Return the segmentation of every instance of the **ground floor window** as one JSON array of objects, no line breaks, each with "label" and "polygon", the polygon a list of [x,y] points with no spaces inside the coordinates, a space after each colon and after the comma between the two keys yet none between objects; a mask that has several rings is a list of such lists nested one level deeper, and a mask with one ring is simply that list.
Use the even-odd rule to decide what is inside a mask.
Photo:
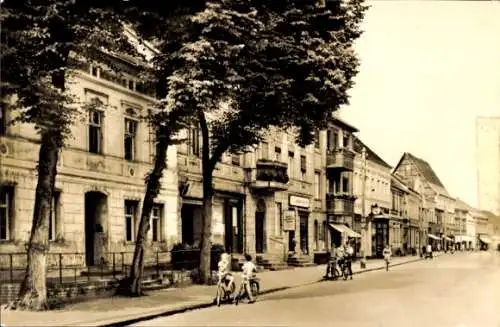
[{"label": "ground floor window", "polygon": [[57,232],[60,226],[60,192],[55,190],[52,197],[51,210],[49,222],[49,241],[54,241],[57,237]]},{"label": "ground floor window", "polygon": [[12,215],[13,209],[12,211],[13,188],[6,186],[0,185],[0,240],[10,240],[12,236],[11,234],[12,222]]},{"label": "ground floor window", "polygon": [[152,209],[151,216],[151,233],[152,233],[151,237],[153,242],[158,242],[162,241],[162,228],[161,230],[163,211],[163,205],[161,204],[155,204]]},{"label": "ground floor window", "polygon": [[125,201],[125,233],[126,241],[127,241],[131,242],[135,240],[135,235],[136,229],[135,227],[137,219],[138,208],[139,204],[138,201],[126,200]]}]

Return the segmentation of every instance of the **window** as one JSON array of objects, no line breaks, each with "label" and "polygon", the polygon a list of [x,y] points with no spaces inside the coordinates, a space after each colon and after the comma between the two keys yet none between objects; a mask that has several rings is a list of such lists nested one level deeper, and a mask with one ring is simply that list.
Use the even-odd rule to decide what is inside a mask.
[{"label": "window", "polygon": [[281,148],[279,147],[275,147],[275,158],[273,158],[277,161],[281,161]]},{"label": "window", "polygon": [[231,160],[233,165],[240,166],[241,164],[241,156],[238,154],[233,154]]},{"label": "window", "polygon": [[306,165],[306,156],[302,155],[300,157],[301,170],[304,174],[307,170]]},{"label": "window", "polygon": [[128,80],[128,89],[130,90],[134,90],[134,81],[132,80]]},{"label": "window", "polygon": [[260,151],[261,149],[260,159],[268,159],[269,153],[269,146],[267,142],[263,142],[262,141]]},{"label": "window", "polygon": [[320,147],[320,134],[319,130],[315,130],[315,134],[314,138],[315,148],[319,149]]},{"label": "window", "polygon": [[129,119],[125,119],[125,123],[124,144],[124,156],[126,160],[134,160],[136,156],[136,140],[137,126],[137,122]]},{"label": "window", "polygon": [[91,69],[91,75],[95,76],[96,77],[100,76],[99,75],[99,68],[95,66],[92,66]]},{"label": "window", "polygon": [[60,221],[60,209],[59,205],[60,201],[60,192],[56,191],[54,191],[52,199],[51,208],[51,210],[49,222],[49,241],[53,241],[57,238],[57,233]]},{"label": "window", "polygon": [[0,135],[5,135],[7,131],[7,119],[6,114],[7,112],[6,107],[2,101],[0,104]]},{"label": "window", "polygon": [[294,154],[293,152],[289,152],[288,155],[288,169],[289,173],[288,173],[290,177],[295,176],[294,171],[295,171],[294,164]]},{"label": "window", "polygon": [[348,148],[349,144],[349,136],[348,134],[344,134],[343,139],[343,148]]},{"label": "window", "polygon": [[338,149],[339,147],[339,136],[338,132],[334,132],[333,137],[334,135],[333,142],[333,149]]},{"label": "window", "polygon": [[327,239],[327,228],[326,224],[327,225],[326,221],[323,221],[322,226],[321,234],[319,235],[321,235],[321,239],[322,241],[326,241]]},{"label": "window", "polygon": [[332,138],[331,140],[332,132],[329,130],[327,130],[327,150],[329,150],[333,149]]},{"label": "window", "polygon": [[163,205],[157,204],[153,206],[151,214],[151,224],[152,240],[153,242],[157,242],[162,241],[161,224],[162,221]]},{"label": "window", "polygon": [[343,190],[342,188],[343,193],[349,193],[349,179],[347,177],[343,177]]},{"label": "window", "polygon": [[0,185],[0,240],[3,241],[9,240],[11,236],[11,212],[12,214],[11,207],[13,191],[12,188],[6,187]]},{"label": "window", "polygon": [[189,134],[190,154],[196,156],[200,157],[200,132],[199,128],[196,127],[189,130]]},{"label": "window", "polygon": [[316,199],[320,199],[321,187],[321,174],[319,172],[315,172],[315,182],[314,180],[315,186],[315,197]]},{"label": "window", "polygon": [[89,115],[89,133],[88,137],[89,147],[89,152],[99,154],[102,152],[102,112],[95,110],[90,110]]},{"label": "window", "polygon": [[318,222],[316,219],[314,222],[314,241],[317,242],[318,242],[319,238],[319,227]]},{"label": "window", "polygon": [[137,218],[138,207],[138,203],[139,202],[135,201],[126,200],[125,203],[125,231],[126,241],[127,241],[131,242],[135,240],[135,226]]},{"label": "window", "polygon": [[276,202],[276,206],[278,221],[278,228],[277,235],[282,235],[283,233],[283,218],[282,203],[278,202]]}]

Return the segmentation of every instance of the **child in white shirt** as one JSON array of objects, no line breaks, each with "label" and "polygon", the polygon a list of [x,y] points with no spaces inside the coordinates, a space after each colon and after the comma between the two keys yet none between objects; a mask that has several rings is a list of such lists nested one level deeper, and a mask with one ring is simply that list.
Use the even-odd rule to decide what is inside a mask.
[{"label": "child in white shirt", "polygon": [[229,255],[226,253],[222,253],[221,256],[220,260],[218,263],[218,276],[219,280],[223,281],[227,281],[227,286],[224,282],[223,285],[225,285],[225,289],[227,290],[231,289],[232,285],[234,281],[234,277],[233,276],[229,270],[229,263],[230,265]]},{"label": "child in white shirt", "polygon": [[242,275],[243,279],[242,283],[245,283],[246,292],[247,292],[249,298],[249,302],[253,304],[254,301],[251,290],[249,280],[250,279],[254,276],[256,271],[256,267],[254,263],[252,261],[251,262],[252,258],[249,254],[246,254],[245,257],[246,262],[243,264],[242,269]]}]

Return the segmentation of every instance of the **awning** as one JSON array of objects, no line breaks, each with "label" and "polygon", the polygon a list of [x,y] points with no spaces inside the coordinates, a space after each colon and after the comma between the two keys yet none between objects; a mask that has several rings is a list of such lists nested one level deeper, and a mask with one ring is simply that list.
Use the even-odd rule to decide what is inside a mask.
[{"label": "awning", "polygon": [[455,242],[459,243],[460,242],[472,242],[473,240],[471,236],[465,235],[458,235],[456,236],[455,237]]},{"label": "awning", "polygon": [[340,224],[329,224],[330,226],[331,227],[341,233],[345,234],[347,237],[352,238],[361,238],[361,235],[357,233],[351,229],[344,225]]},{"label": "awning", "polygon": [[441,238],[432,234],[428,234],[428,237],[435,240],[441,240]]},{"label": "awning", "polygon": [[491,239],[487,236],[483,235],[480,235],[479,238],[482,242],[486,244],[490,244],[491,243]]},{"label": "awning", "polygon": [[453,242],[453,239],[449,237],[445,236],[443,238],[448,241]]}]

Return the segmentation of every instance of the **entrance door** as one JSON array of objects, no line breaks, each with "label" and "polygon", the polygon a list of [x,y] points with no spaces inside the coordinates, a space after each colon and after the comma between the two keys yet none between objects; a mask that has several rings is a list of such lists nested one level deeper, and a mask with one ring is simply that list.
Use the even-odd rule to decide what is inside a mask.
[{"label": "entrance door", "polygon": [[85,219],[84,223],[85,235],[85,260],[87,266],[92,266],[99,263],[104,259],[104,251],[105,247],[104,240],[107,212],[107,198],[105,194],[98,192],[89,192],[85,194],[85,214],[84,212]]},{"label": "entrance door", "polygon": [[309,253],[308,248],[308,213],[300,212],[299,211],[300,221],[300,248],[302,253],[307,254]]},{"label": "entrance door", "polygon": [[376,225],[376,236],[375,240],[376,240],[375,244],[376,254],[377,256],[381,256],[386,243],[387,245],[389,240],[388,233],[388,223],[386,222],[377,222]]},{"label": "entrance door", "polygon": [[182,236],[182,242],[186,244],[193,245],[194,243],[194,226],[193,221],[194,223],[195,206],[187,204],[182,204],[181,214]]},{"label": "entrance door", "polygon": [[296,244],[295,237],[295,230],[292,230],[288,232],[288,246],[289,252],[294,252],[294,254],[296,250],[295,248]]},{"label": "entrance door", "polygon": [[258,253],[264,253],[264,230],[265,216],[265,212],[256,212],[255,219],[255,225],[256,231],[255,229],[256,236],[255,241],[256,239],[256,243],[255,245],[257,254]]}]

